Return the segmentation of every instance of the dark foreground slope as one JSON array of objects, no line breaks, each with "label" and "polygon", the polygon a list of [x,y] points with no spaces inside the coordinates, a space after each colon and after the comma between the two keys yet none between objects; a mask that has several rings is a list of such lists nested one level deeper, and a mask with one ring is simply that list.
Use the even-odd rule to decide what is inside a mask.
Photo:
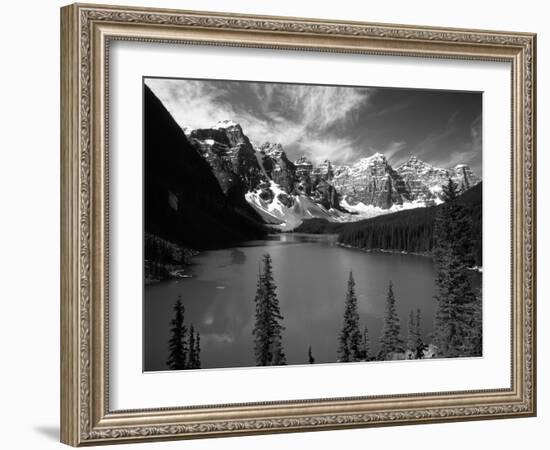
[{"label": "dark foreground slope", "polygon": [[[371,250],[385,250],[421,253],[429,253],[433,250],[434,242],[434,226],[436,214],[440,206],[412,209],[375,217],[357,222],[342,224],[337,224],[319,219],[305,221],[296,231],[314,233],[339,233],[338,241],[343,244]],[[476,265],[482,265],[482,184],[481,182],[461,195],[457,201],[466,208],[472,219],[472,237]]]},{"label": "dark foreground slope", "polygon": [[189,142],[181,129],[161,103],[148,87],[144,86],[144,226],[146,232],[188,248],[199,249],[217,248],[227,246],[239,241],[257,238],[265,235],[265,229],[256,213],[244,201],[240,202],[229,199],[222,191],[207,162],[200,156]]}]

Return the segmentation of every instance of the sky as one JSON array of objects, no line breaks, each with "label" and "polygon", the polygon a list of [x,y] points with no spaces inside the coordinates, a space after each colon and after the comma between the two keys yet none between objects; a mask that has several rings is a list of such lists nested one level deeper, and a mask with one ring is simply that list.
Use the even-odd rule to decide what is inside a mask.
[{"label": "sky", "polygon": [[154,92],[181,127],[208,128],[223,120],[232,120],[238,123],[254,145],[258,146],[267,141],[281,143],[290,160],[294,161],[301,156],[306,156],[317,164],[327,159],[336,164],[351,164],[363,157],[367,157],[377,152],[383,153],[394,168],[413,155],[435,167],[451,168],[458,164],[467,164],[481,178],[482,153],[482,93],[476,92],[428,90],[381,87],[331,86],[241,81],[144,78],[144,83]]}]

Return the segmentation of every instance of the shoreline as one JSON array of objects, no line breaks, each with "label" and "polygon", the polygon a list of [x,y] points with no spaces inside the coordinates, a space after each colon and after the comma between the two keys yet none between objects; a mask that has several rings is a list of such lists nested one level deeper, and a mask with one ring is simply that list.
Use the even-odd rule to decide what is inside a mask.
[{"label": "shoreline", "polygon": [[[433,253],[429,253],[425,252],[424,253],[393,250],[379,249],[368,249],[364,248],[356,247],[350,245],[337,242],[336,245],[340,247],[345,248],[361,251],[365,253],[387,253],[394,254],[411,255],[427,257],[433,258],[434,257]],[[483,273],[483,266],[476,265],[468,268],[466,270],[474,271],[479,273]]]},{"label": "shoreline", "polygon": [[[200,251],[189,249],[185,247],[181,247],[183,258],[184,261],[178,264],[164,264],[158,263],[166,273],[166,275],[161,277],[152,277],[147,275],[147,270],[144,270],[143,281],[144,286],[159,283],[164,281],[184,279],[193,277],[186,272],[189,267],[194,265],[193,258],[200,255]],[[155,261],[144,260],[144,264],[155,264]]]},{"label": "shoreline", "polygon": [[424,253],[414,252],[401,251],[397,250],[377,249],[370,249],[358,247],[353,246],[348,244],[344,244],[337,242],[335,246],[361,251],[365,253],[387,253],[396,254],[411,255],[427,257],[433,258],[433,254],[425,252]]}]

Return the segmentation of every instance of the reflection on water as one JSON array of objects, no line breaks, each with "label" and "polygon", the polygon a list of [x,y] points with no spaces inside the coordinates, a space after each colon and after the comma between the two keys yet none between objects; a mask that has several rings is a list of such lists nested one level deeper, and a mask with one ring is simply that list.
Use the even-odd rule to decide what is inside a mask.
[{"label": "reflection on water", "polygon": [[[392,279],[404,336],[408,314],[411,309],[421,308],[423,317],[423,332],[425,339],[431,331],[435,306],[434,264],[431,258],[413,255],[385,253],[368,253],[336,246],[336,235],[277,234],[264,240],[247,242],[235,248],[204,252],[193,258],[193,264],[189,270],[193,277],[177,281],[173,280],[146,286],[144,292],[144,370],[164,370],[168,352],[167,344],[173,305],[180,294],[185,308],[185,323],[194,324],[201,334],[201,359],[203,368],[254,366],[252,332],[254,317],[254,303],[259,261],[266,252],[272,256],[274,273],[285,329],[283,335],[284,350],[289,364],[307,364],[307,352],[310,345],[317,363],[336,362],[337,336],[341,328],[347,280],[350,269],[354,275],[362,326],[368,325],[373,351],[381,332],[388,282]],[[481,278],[477,276],[475,281],[479,287]]]}]

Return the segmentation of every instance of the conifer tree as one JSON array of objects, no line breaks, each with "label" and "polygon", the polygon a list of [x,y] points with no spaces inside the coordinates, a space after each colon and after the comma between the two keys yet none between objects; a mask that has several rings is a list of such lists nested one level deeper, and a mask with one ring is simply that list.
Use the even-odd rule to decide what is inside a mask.
[{"label": "conifer tree", "polygon": [[435,318],[434,343],[437,348],[437,356],[443,357],[476,356],[478,349],[475,336],[479,335],[481,323],[477,319],[476,309],[480,302],[477,298],[471,286],[468,273],[468,269],[473,263],[471,232],[471,219],[463,207],[456,200],[458,196],[458,185],[450,178],[443,190],[443,198],[445,202],[439,210],[435,221],[435,238],[436,242],[435,255],[437,270],[436,284],[438,291],[436,296],[437,308]]},{"label": "conifer tree", "polygon": [[369,361],[371,357],[370,354],[370,342],[368,330],[367,326],[365,325],[362,337],[362,341],[361,350],[362,359]]},{"label": "conifer tree", "polygon": [[395,305],[396,301],[394,296],[392,283],[390,280],[386,303],[386,308],[382,333],[380,340],[378,359],[385,360],[392,356],[392,354],[404,352],[404,343],[401,335],[400,320]]},{"label": "conifer tree", "polygon": [[282,332],[284,328],[281,324],[283,317],[281,314],[279,303],[276,293],[276,287],[273,276],[271,256],[267,254],[262,257],[263,268],[258,275],[257,290],[255,300],[255,325],[253,329],[254,343],[254,350],[256,365],[262,366],[271,365],[282,365],[286,364],[286,357],[284,353],[282,342]]},{"label": "conifer tree", "polygon": [[314,364],[315,362],[315,360],[313,356],[311,346],[309,346],[308,351],[308,363],[310,364]]},{"label": "conifer tree", "polygon": [[359,327],[359,317],[356,293],[355,292],[355,284],[351,270],[350,272],[346,296],[345,305],[343,325],[342,329],[339,335],[339,340],[338,355],[341,362],[359,361],[362,357],[361,352],[361,333]]},{"label": "conifer tree", "polygon": [[187,364],[187,354],[188,350],[186,340],[185,342],[187,330],[184,324],[184,308],[181,301],[181,297],[179,295],[174,307],[174,311],[175,315],[171,322],[172,327],[170,331],[171,335],[169,342],[169,357],[167,361],[168,367],[173,370],[182,370],[186,368]]}]

